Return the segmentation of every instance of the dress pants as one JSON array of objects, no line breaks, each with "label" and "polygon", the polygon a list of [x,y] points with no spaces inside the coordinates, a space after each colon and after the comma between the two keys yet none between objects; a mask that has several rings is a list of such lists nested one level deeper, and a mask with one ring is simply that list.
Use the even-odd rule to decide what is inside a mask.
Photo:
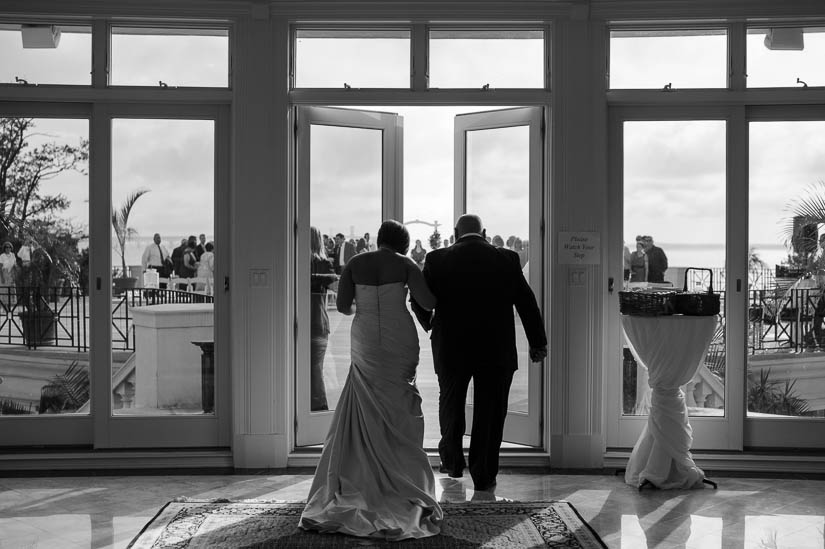
[{"label": "dress pants", "polygon": [[473,417],[469,455],[469,470],[475,485],[481,487],[487,487],[496,481],[499,461],[499,454],[507,411],[508,397],[514,371],[504,372],[491,369],[474,373],[463,371],[454,372],[444,371],[438,374],[439,390],[439,418],[441,439],[439,443],[439,450],[442,466],[453,472],[457,473],[464,469],[465,464],[462,446],[462,440],[465,430],[465,402],[470,379],[474,384],[473,407]]}]

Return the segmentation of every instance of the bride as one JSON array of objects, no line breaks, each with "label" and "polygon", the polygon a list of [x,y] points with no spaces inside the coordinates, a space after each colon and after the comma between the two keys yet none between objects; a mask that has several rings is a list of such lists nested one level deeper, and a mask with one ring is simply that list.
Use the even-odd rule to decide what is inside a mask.
[{"label": "bride", "polygon": [[430,310],[435,306],[435,298],[427,287],[420,269],[406,254],[409,247],[409,234],[403,224],[390,219],[381,225],[377,238],[378,250],[354,256],[346,266],[339,282],[336,308],[343,314],[353,314],[353,301],[357,306],[351,329],[351,367],[332,422],[300,522],[303,529],[391,540],[426,537],[438,534],[443,516],[442,510],[435,498],[435,482],[433,472],[423,448],[424,427],[420,396],[415,383],[419,352],[417,331],[406,305],[407,288],[419,305]]}]

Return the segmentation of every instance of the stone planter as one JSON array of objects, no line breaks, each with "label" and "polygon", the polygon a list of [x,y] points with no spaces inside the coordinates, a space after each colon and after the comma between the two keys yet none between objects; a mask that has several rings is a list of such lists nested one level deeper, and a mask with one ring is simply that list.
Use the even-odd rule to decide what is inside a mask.
[{"label": "stone planter", "polygon": [[126,289],[134,289],[137,285],[137,278],[131,277],[122,277],[118,278],[113,278],[113,295],[118,296],[122,295]]},{"label": "stone planter", "polygon": [[56,316],[50,311],[24,311],[18,313],[23,336],[24,344],[29,348],[46,345],[54,345],[56,340]]}]

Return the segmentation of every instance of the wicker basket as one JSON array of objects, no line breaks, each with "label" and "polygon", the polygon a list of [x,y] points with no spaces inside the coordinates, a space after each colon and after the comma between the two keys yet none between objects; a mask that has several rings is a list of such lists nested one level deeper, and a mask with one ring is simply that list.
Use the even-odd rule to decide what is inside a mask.
[{"label": "wicker basket", "polygon": [[673,306],[670,299],[677,293],[671,290],[658,290],[654,291],[646,290],[636,290],[634,291],[619,291],[620,311],[621,314],[637,316],[652,316],[669,315],[673,314]]},{"label": "wicker basket", "polygon": [[[671,299],[675,313],[692,316],[713,316],[719,314],[720,310],[720,295],[713,292],[713,273],[711,269],[690,267],[685,270],[684,290],[673,295]],[[709,286],[707,292],[687,292],[687,286],[688,272],[692,270],[702,270],[710,272]]]}]

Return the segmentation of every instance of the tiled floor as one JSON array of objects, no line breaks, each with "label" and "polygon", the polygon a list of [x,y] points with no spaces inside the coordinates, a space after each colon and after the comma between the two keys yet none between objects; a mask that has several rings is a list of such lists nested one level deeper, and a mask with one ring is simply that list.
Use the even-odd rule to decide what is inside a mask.
[{"label": "tiled floor", "polygon": [[[713,477],[719,482],[719,490],[668,491],[646,490],[641,493],[623,483],[621,477],[602,475],[527,474],[514,470],[501,473],[496,493],[474,493],[469,478],[455,480],[436,473],[439,497],[445,501],[475,501],[502,498],[517,500],[565,499],[571,502],[611,548],[777,548],[800,549],[825,547],[825,480],[787,480]],[[53,548],[125,547],[164,503],[175,497],[304,500],[312,478],[309,471],[252,475],[120,476],[0,478],[0,549]]]}]

